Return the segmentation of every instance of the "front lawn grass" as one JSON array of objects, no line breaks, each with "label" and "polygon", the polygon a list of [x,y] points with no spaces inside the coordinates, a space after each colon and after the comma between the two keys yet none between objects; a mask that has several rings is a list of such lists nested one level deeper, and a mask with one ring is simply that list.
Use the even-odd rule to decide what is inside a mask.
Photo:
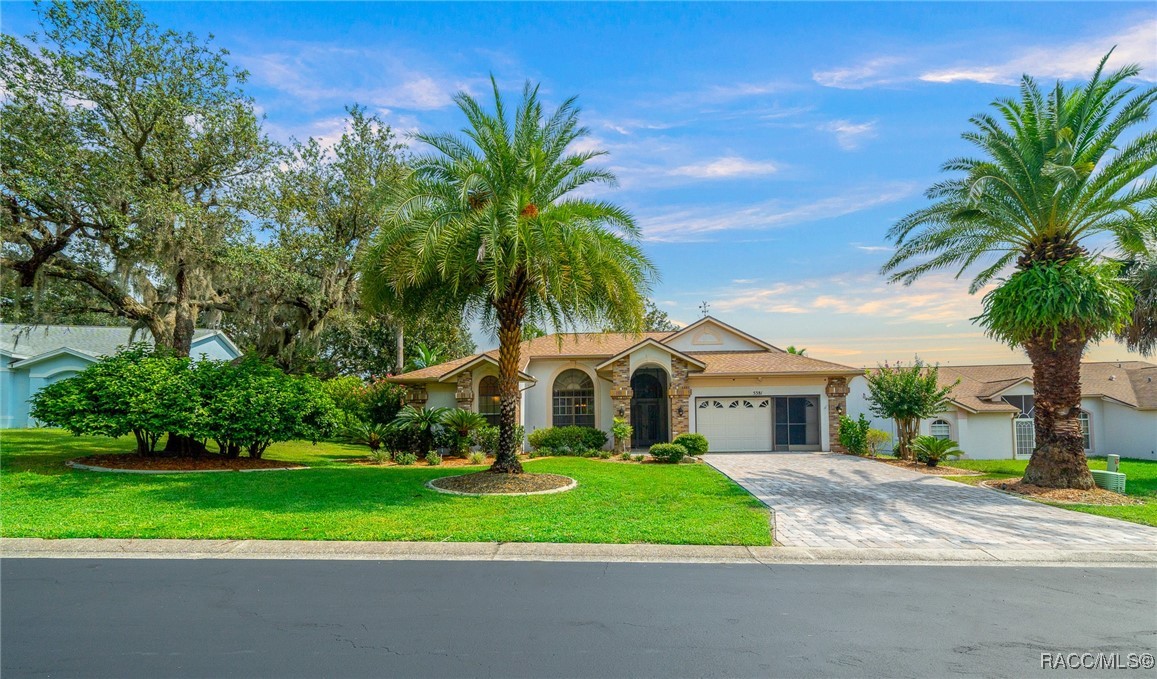
[{"label": "front lawn grass", "polygon": [[304,463],[312,468],[295,471],[146,475],[78,471],[63,466],[67,459],[98,453],[133,452],[133,439],[74,437],[58,430],[0,431],[0,535],[10,537],[72,538],[77,537],[142,538],[481,541],[738,545],[769,545],[770,539],[767,509],[740,487],[706,464],[684,465],[624,464],[582,458],[550,458],[525,461],[527,471],[558,473],[577,479],[577,489],[556,495],[513,497],[458,497],[438,493],[423,486],[431,478],[480,471],[482,467],[379,467],[354,465],[342,461],[366,456],[366,448],[330,443],[292,442],[271,446],[265,458]]},{"label": "front lawn grass", "polygon": [[[1118,470],[1126,475],[1126,494],[1141,498],[1145,504],[1130,506],[1113,506],[1054,504],[1061,507],[1153,526],[1157,526],[1157,462],[1121,459]],[[975,485],[985,480],[994,479],[1021,478],[1029,460],[1002,459],[998,460],[953,460],[941,462],[941,466],[984,472],[983,476],[967,476],[945,477],[952,480]],[[1090,469],[1105,469],[1107,461],[1103,458],[1089,458]]]}]

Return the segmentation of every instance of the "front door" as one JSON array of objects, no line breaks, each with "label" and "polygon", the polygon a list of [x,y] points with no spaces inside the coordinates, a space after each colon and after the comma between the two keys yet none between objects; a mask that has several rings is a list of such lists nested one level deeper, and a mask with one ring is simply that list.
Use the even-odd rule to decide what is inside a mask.
[{"label": "front door", "polygon": [[632,448],[647,448],[656,443],[669,441],[667,397],[666,392],[666,374],[663,370],[655,368],[640,368],[632,377],[631,384],[633,392],[631,403],[631,426],[633,427]]}]

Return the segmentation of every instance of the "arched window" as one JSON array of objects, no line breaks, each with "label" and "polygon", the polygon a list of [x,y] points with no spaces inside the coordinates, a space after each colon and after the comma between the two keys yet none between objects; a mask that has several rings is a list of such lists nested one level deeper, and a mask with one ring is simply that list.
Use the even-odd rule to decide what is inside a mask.
[{"label": "arched window", "polygon": [[941,439],[949,439],[951,436],[951,429],[950,425],[946,420],[938,419],[931,423],[930,428],[930,433],[934,438]]},{"label": "arched window", "polygon": [[1087,411],[1081,410],[1078,416],[1083,442],[1083,448],[1087,451],[1092,449],[1091,444],[1091,438],[1090,417]]},{"label": "arched window", "polygon": [[553,426],[595,426],[594,403],[594,384],[590,377],[583,371],[576,369],[568,369],[560,374],[556,379],[553,386]]},{"label": "arched window", "polygon": [[485,376],[479,381],[478,411],[491,426],[498,426],[501,415],[499,383],[497,378],[493,376]]}]

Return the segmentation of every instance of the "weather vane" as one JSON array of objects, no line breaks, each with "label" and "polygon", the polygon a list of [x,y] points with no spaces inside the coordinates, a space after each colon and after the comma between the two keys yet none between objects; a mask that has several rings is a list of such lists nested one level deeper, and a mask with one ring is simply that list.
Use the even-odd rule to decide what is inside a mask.
[{"label": "weather vane", "polygon": [[699,309],[702,315],[702,316],[706,317],[709,312],[709,303],[706,301],[704,301],[700,304]]}]

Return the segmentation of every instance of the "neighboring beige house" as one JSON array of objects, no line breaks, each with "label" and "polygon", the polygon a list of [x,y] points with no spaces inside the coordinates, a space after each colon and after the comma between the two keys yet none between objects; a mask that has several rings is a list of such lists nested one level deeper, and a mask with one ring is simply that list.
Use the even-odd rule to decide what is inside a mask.
[{"label": "neighboring beige house", "polygon": [[[921,433],[957,440],[969,459],[1029,458],[1034,447],[1032,367],[1027,364],[1012,365],[939,366],[940,382],[947,387],[959,380],[952,393],[952,405],[947,412],[922,422]],[[1081,365],[1081,421],[1087,454],[1099,456],[1114,454],[1133,458],[1157,460],[1157,365],[1136,361],[1121,362],[1086,362]],[[874,420],[873,426],[895,435],[894,422],[874,418],[869,409],[867,383],[863,376],[852,379],[848,405],[849,413],[854,417],[861,413]]]},{"label": "neighboring beige house", "polygon": [[[849,381],[863,370],[788,353],[717,319],[706,317],[676,332],[643,334],[601,333],[549,335],[522,344],[520,420],[528,432],[544,427],[571,425],[593,426],[609,432],[615,417],[627,418],[634,428],[633,448],[671,440],[680,433],[697,432],[706,435],[713,451],[763,451],[832,450],[839,416],[845,412]],[[393,377],[392,381],[410,386],[409,402],[427,407],[459,407],[479,412],[496,424],[498,419],[497,349]]]}]

